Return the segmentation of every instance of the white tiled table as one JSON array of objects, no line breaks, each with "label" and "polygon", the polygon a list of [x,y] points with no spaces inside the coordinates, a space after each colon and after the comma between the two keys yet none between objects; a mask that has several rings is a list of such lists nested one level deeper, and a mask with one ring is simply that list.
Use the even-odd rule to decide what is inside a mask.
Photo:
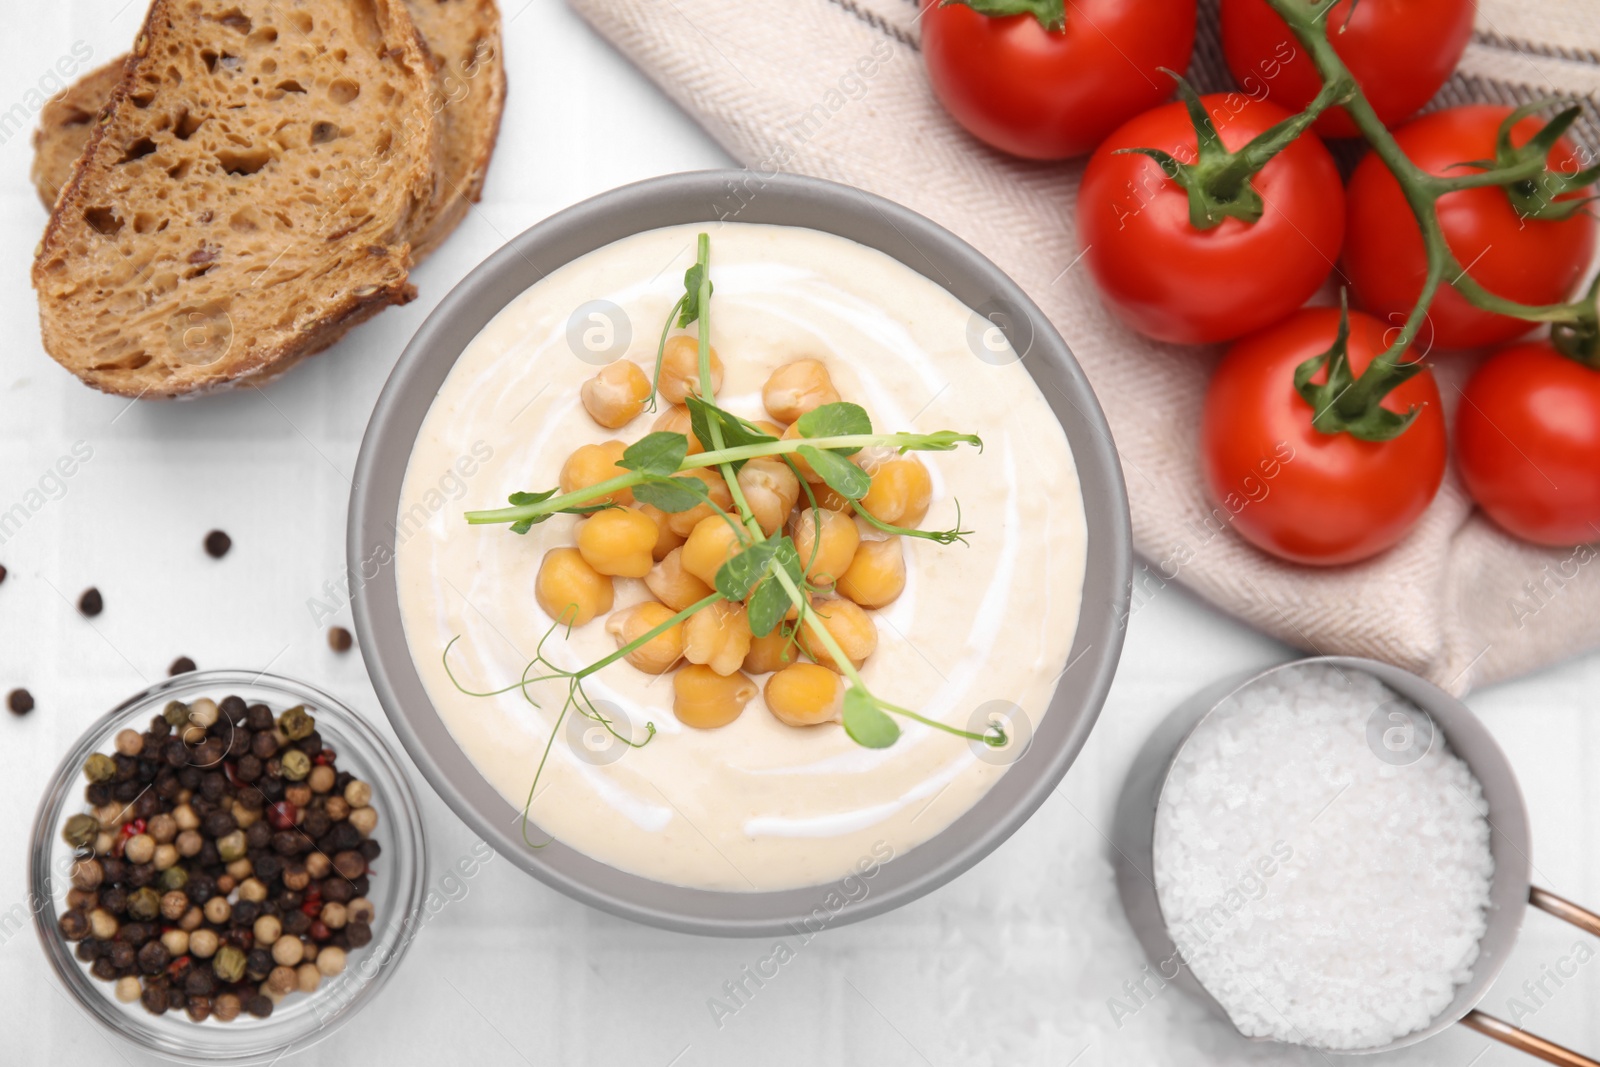
[{"label": "white tiled table", "polygon": [[[332,655],[306,604],[341,573],[347,486],[368,412],[394,359],[421,320],[457,279],[509,237],[558,208],[630,179],[728,163],[718,148],[555,0],[507,0],[511,101],[485,202],[418,276],[421,299],[380,319],[268,390],[188,405],[134,405],[88,392],[53,365],[39,347],[27,267],[45,217],[27,181],[30,148],[15,123],[60,57],[89,48],[98,64],[133,38],[143,0],[12,4],[0,46],[0,301],[9,340],[0,359],[0,511],[12,506],[79,440],[93,456],[0,550],[13,575],[0,590],[0,690],[26,684],[40,704],[26,720],[0,716],[0,1064],[144,1062],[87,1023],[56,988],[30,929],[12,934],[5,914],[24,901],[26,832],[47,774],[85,724],[186,653],[204,666],[264,667],[319,683],[381,719],[358,656]],[[943,1064],[1166,1065],[1321,1062],[1322,1056],[1248,1045],[1169,989],[1117,1028],[1107,1004],[1143,964],[1114,896],[1104,830],[1123,771],[1152,724],[1177,701],[1222,674],[1283,659],[1289,652],[1169,588],[1134,616],[1120,675],[1095,734],[1061,789],[1010,842],[957,882],[896,913],[815,938],[741,1011],[717,1027],[706,1002],[772,943],[702,940],[635,926],[576,905],[499,860],[486,866],[426,928],[384,995],[340,1033],[292,1062],[308,1064]],[[1599,656],[1473,696],[1523,778],[1543,881],[1566,896],[1600,904],[1599,729],[1589,709],[1600,680]],[[1520,947],[1484,1006],[1504,1016],[1511,996],[1536,1009],[1529,1026],[1588,1052],[1600,1054],[1600,963],[1588,962],[1540,1005],[1521,989],[1584,939],[1554,920],[1532,915]],[[1383,1061],[1461,1067],[1532,1063],[1461,1031]],[[475,839],[423,785],[436,884]],[[199,538],[213,526],[231,531],[237,547],[220,565],[202,555]],[[107,611],[91,626],[70,605],[91,583],[103,589]]]}]

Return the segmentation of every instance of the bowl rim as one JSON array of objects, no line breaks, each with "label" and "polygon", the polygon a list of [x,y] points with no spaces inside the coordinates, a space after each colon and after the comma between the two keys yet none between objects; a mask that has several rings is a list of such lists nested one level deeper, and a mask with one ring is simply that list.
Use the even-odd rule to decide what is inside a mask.
[{"label": "bowl rim", "polygon": [[[673,931],[724,936],[768,936],[857,921],[907,903],[963,873],[1011,835],[1048,798],[1082,748],[1105,701],[1121,651],[1131,594],[1132,551],[1129,512],[1120,461],[1098,401],[1064,340],[1039,308],[1001,269],[956,235],[903,205],[849,186],[814,178],[738,171],[698,171],[655,177],[611,190],[562,210],[519,234],[467,275],[429,315],[397,362],[375,406],[356,465],[347,530],[347,558],[355,624],[375,691],[411,758],[448,806],[500,853],[559,892],[613,914]],[[1065,669],[1026,754],[969,809],[936,836],[872,871],[879,883],[862,896],[839,894],[840,881],[795,889],[749,893],[685,888],[622,872],[557,841],[535,852],[513,832],[521,813],[499,794],[454,741],[418,678],[399,618],[394,562],[400,487],[418,429],[444,377],[485,324],[540,277],[574,259],[632,234],[677,224],[716,224],[750,222],[803,227],[837,234],[884,253],[939,285],[1003,329],[1066,432],[1077,467],[1089,539],[1079,621]]]},{"label": "bowl rim", "polygon": [[[381,991],[410,947],[414,927],[403,918],[421,912],[427,893],[427,841],[421,805],[402,759],[392,743],[357,711],[317,686],[285,676],[247,669],[211,669],[188,672],[160,681],[119,702],[80,733],[53,772],[30,827],[29,889],[34,928],[54,975],[77,1008],[111,1034],[155,1056],[182,1063],[260,1064],[313,1046],[344,1025]],[[144,1021],[112,998],[109,984],[93,979],[56,928],[59,912],[56,878],[67,878],[52,869],[56,834],[72,803],[83,760],[92,752],[105,750],[116,729],[158,704],[200,691],[219,692],[229,688],[272,692],[288,700],[311,704],[317,716],[330,711],[337,733],[357,741],[356,761],[385,777],[386,810],[381,813],[392,847],[385,853],[398,879],[407,866],[411,876],[395,888],[400,911],[376,925],[373,940],[345,971],[354,990],[336,990],[331,984],[297,1000],[312,1009],[305,1025],[254,1043],[248,1040],[253,1030],[209,1028],[219,1043],[182,1047],[147,1026],[130,1025],[128,1018]],[[338,998],[332,1011],[317,1010],[315,1000],[325,992]],[[377,969],[369,976],[358,976],[356,964],[375,960]],[[198,1036],[203,1024],[194,1024]]]}]

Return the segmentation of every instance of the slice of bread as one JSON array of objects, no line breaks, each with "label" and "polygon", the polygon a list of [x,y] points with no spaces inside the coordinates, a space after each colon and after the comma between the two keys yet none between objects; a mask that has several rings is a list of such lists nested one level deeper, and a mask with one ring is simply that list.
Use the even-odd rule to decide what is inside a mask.
[{"label": "slice of bread", "polygon": [[497,140],[506,92],[506,79],[502,53],[500,16],[494,0],[407,0],[411,12],[438,65],[438,88],[444,121],[443,145],[443,180],[449,195],[425,233],[417,240],[414,254],[419,260],[436,249],[481,198],[484,181]]},{"label": "slice of bread", "polygon": [[55,206],[34,264],[45,347],[57,360],[93,387],[126,396],[171,397],[215,389],[242,378],[272,373],[332,343],[354,324],[415,295],[408,281],[411,244],[431,222],[439,183],[441,126],[430,103],[436,68],[402,0],[154,0],[127,64]]},{"label": "slice of bread", "polygon": [[[500,16],[494,0],[407,0],[408,9],[437,63],[435,104],[443,120],[442,142],[441,199],[411,250],[416,263],[440,246],[479,198],[497,138],[507,89],[501,49]],[[93,120],[121,76],[125,58],[120,58],[86,75],[45,105],[34,139],[33,181],[46,208],[52,207],[89,138]]]},{"label": "slice of bread", "polygon": [[46,208],[52,208],[60,191],[70,180],[73,166],[82,154],[93,130],[96,117],[121,78],[127,57],[122,56],[86,74],[45,104],[40,113],[40,124],[33,137],[35,152],[31,177]]}]

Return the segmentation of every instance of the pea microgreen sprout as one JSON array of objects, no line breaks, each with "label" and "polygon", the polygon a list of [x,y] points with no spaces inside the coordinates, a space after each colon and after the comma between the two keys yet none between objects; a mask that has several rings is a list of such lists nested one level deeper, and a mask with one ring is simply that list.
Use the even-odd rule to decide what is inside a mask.
[{"label": "pea microgreen sprout", "polygon": [[[881,531],[951,544],[972,533],[959,525],[945,531],[925,531],[883,522],[859,504],[872,487],[872,477],[848,458],[866,447],[882,447],[898,453],[953,450],[963,445],[983,446],[978,436],[950,431],[920,433],[876,433],[864,408],[845,401],[822,404],[796,419],[797,438],[778,439],[714,401],[711,356],[710,236],[701,234],[695,264],[685,274],[685,295],[674,304],[658,345],[651,400],[661,376],[666,343],[673,326],[697,325],[699,393],[684,396],[693,434],[704,450],[690,456],[688,435],[656,430],[626,448],[616,464],[624,473],[578,490],[512,494],[505,508],[466,513],[470,524],[508,523],[519,534],[555,514],[586,515],[613,505],[607,499],[620,490],[631,490],[636,501],[669,513],[681,513],[703,505],[729,525],[736,537],[734,550],[715,572],[714,591],[603,658],[575,672],[558,667],[545,656],[544,644],[562,623],[548,630],[518,683],[491,692],[473,693],[451,678],[462,692],[485,697],[518,690],[533,704],[532,684],[566,679],[568,692],[529,790],[529,807],[556,733],[572,710],[597,721],[622,742],[640,748],[655,734],[653,722],[641,743],[621,736],[583,691],[584,680],[707,607],[722,601],[743,603],[751,635],[760,639],[778,631],[790,647],[805,630],[850,683],[843,696],[842,719],[847,736],[866,747],[888,747],[901,732],[891,715],[912,719],[939,730],[995,746],[1006,744],[1006,733],[996,724],[981,734],[957,729],[874,695],[811,600],[820,588],[807,577],[821,545],[820,509],[811,484],[798,473],[801,459],[831,490],[850,501],[854,512]],[[790,467],[811,506],[816,531],[809,559],[804,561],[792,536],[764,533],[737,476],[742,465],[760,457],[778,457]],[[686,475],[715,469],[727,486],[733,509],[719,507],[701,478]]]}]

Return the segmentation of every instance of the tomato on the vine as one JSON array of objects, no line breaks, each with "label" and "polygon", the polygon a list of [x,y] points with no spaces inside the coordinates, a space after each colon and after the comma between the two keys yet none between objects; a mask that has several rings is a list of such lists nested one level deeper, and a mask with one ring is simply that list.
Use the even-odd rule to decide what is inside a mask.
[{"label": "tomato on the vine", "polygon": [[[1437,213],[1448,247],[1471,278],[1494,295],[1533,306],[1569,300],[1595,254],[1595,220],[1582,210],[1561,221],[1528,217],[1518,212],[1503,188],[1493,186],[1448,192],[1437,200]],[[1358,301],[1367,310],[1396,324],[1410,313],[1420,295],[1427,270],[1426,245],[1399,183],[1376,154],[1368,154],[1350,178],[1344,268]],[[1482,169],[1458,164],[1495,158],[1497,130],[1512,108],[1474,104],[1426,114],[1394,132],[1395,142],[1419,168],[1438,177],[1470,174]],[[1436,294],[1418,341],[1444,348],[1470,348],[1506,342],[1529,332],[1535,323],[1475,308],[1451,286],[1448,276]],[[1576,174],[1583,165],[1573,144],[1563,137],[1550,151],[1546,164],[1557,174]],[[1513,127],[1511,142],[1520,147],[1542,128],[1542,122],[1530,116]]]},{"label": "tomato on the vine", "polygon": [[[1468,0],[1342,0],[1323,17],[1331,42],[1381,121],[1388,127],[1405,120],[1430,100],[1450,77],[1470,40],[1476,4]],[[1221,39],[1227,64],[1239,85],[1248,95],[1270,99],[1295,112],[1306,108],[1324,84],[1303,47],[1265,0],[1221,0]],[[1359,131],[1343,108],[1332,108],[1319,117],[1313,129],[1325,137],[1354,137]]]},{"label": "tomato on the vine", "polygon": [[974,136],[1010,154],[1035,159],[1062,159],[1087,153],[1122,122],[1172,96],[1173,80],[1159,68],[1182,71],[1188,67],[1195,34],[1197,0],[1042,0],[987,0],[976,5],[987,10],[1060,11],[1061,28],[1049,31],[1034,13],[986,15],[963,3],[924,0],[921,46],[934,92],[948,112]]},{"label": "tomato on the vine", "polygon": [[[1325,434],[1312,427],[1313,409],[1294,387],[1294,372],[1301,363],[1329,350],[1338,334],[1339,310],[1310,307],[1233,345],[1217,368],[1205,398],[1201,432],[1203,467],[1212,498],[1232,516],[1232,527],[1249,542],[1278,557],[1302,564],[1339,565],[1368,558],[1403,540],[1434,498],[1445,471],[1447,445],[1437,386],[1426,369],[1398,386],[1381,403],[1396,414],[1418,408],[1416,420],[1400,435],[1388,441],[1360,440],[1346,433]],[[1358,376],[1389,341],[1386,325],[1361,313],[1351,313],[1348,352],[1351,370]],[[1312,379],[1326,381],[1326,367]]]},{"label": "tomato on the vine", "polygon": [[[1184,103],[1175,102],[1144,113],[1116,130],[1096,151],[1083,174],[1076,207],[1077,232],[1087,264],[1108,306],[1130,327],[1159,341],[1201,343],[1233,339],[1279,320],[1305,302],[1325,280],[1339,255],[1344,229],[1344,194],[1332,156],[1312,133],[1302,134],[1249,179],[1264,208],[1254,223],[1228,216],[1208,230],[1191,223],[1188,193],[1153,158],[1121,149],[1155,148],[1183,162],[1196,159],[1198,138]],[[1235,150],[1291,115],[1276,105],[1233,94],[1213,94],[1200,98],[1226,149]]]},{"label": "tomato on the vine", "polygon": [[1466,385],[1456,419],[1456,454],[1464,482],[1473,498],[1492,520],[1513,535],[1541,545],[1568,546],[1600,540],[1600,373],[1559,354],[1548,342],[1536,341],[1509,347],[1488,358]]}]

